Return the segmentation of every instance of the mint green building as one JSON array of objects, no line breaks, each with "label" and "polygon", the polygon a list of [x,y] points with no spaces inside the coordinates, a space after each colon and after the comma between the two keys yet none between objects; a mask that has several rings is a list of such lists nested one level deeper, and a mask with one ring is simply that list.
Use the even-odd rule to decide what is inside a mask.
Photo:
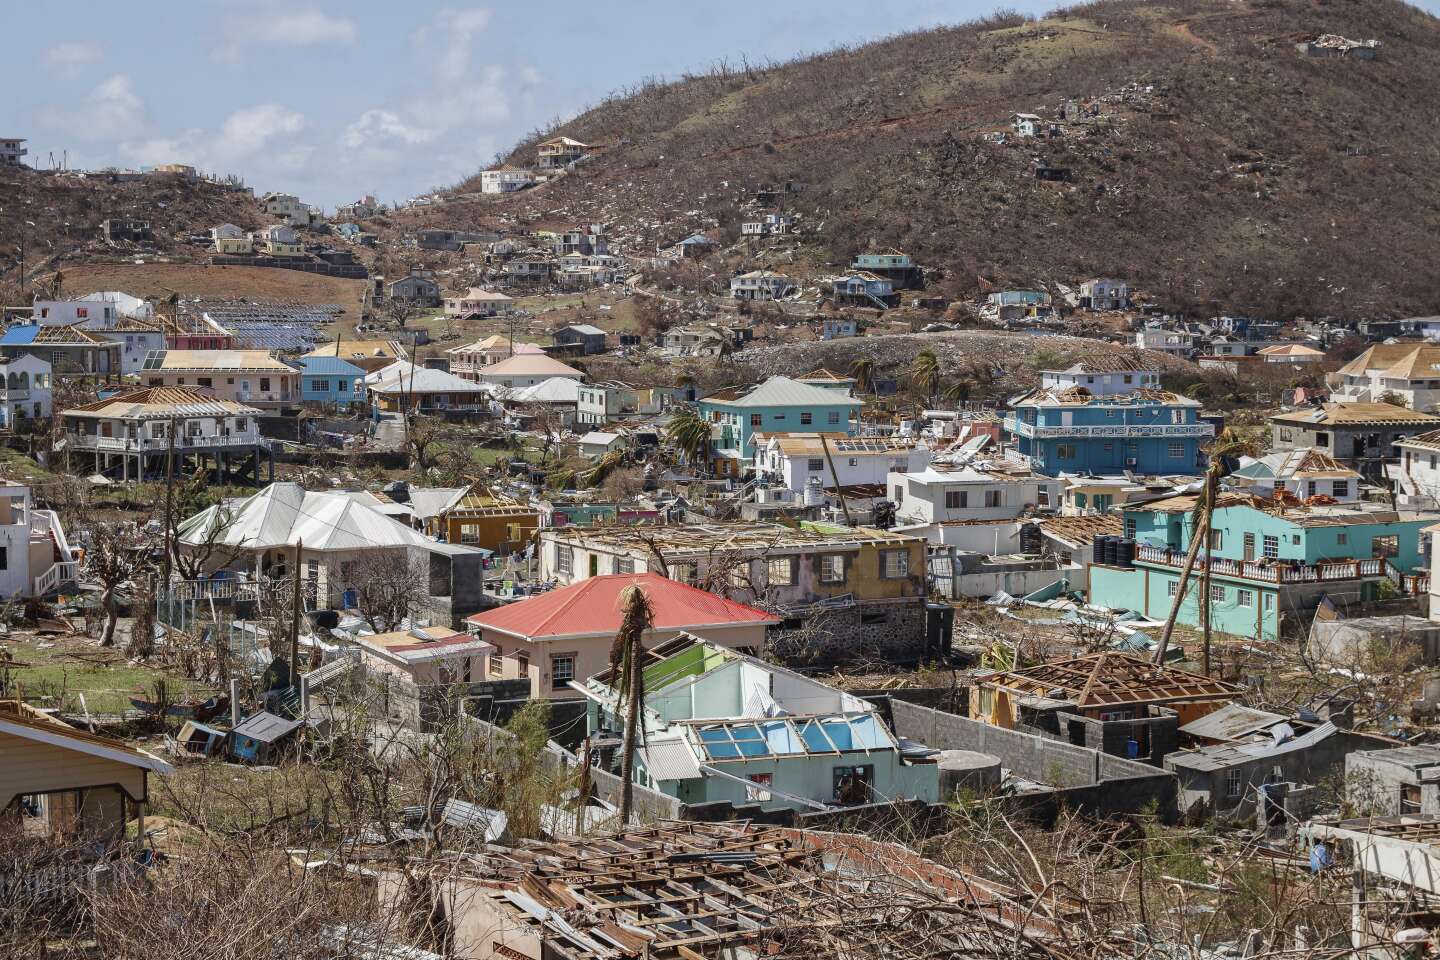
[{"label": "mint green building", "polygon": [[[644,652],[643,746],[636,750],[635,781],[688,804],[717,802],[812,810],[905,798],[934,803],[939,800],[938,751],[907,741],[902,747],[874,706],[858,697],[686,633]],[[589,733],[600,740],[624,730],[623,703],[606,672],[574,686],[589,698]]]},{"label": "mint green building", "polygon": [[[1376,600],[1395,595],[1424,595],[1428,590],[1428,568],[1421,552],[1420,531],[1434,520],[1415,513],[1372,508],[1367,504],[1257,508],[1247,496],[1223,493],[1214,515],[1210,549],[1200,553],[1176,622],[1199,627],[1199,572],[1207,562],[1210,569],[1210,608],[1212,629],[1230,635],[1259,640],[1277,640],[1287,626],[1303,626],[1325,596],[1338,603]],[[1185,494],[1123,509],[1125,538],[1135,542],[1133,565],[1091,564],[1089,601],[1092,606],[1135,611],[1150,618],[1165,619],[1173,603],[1193,529],[1194,494]]]}]

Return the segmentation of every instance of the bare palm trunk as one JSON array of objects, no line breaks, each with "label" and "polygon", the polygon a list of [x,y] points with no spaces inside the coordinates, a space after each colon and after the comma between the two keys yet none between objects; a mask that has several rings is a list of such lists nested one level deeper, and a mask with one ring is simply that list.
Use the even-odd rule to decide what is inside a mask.
[{"label": "bare palm trunk", "polygon": [[[642,660],[644,632],[653,624],[653,609],[644,591],[639,586],[629,586],[621,593],[620,604],[625,614],[611,654],[612,682],[618,677],[618,690],[625,698],[625,725],[622,752],[620,821],[622,825],[628,824],[633,806],[633,784],[634,754],[640,726],[640,705],[644,695]],[[617,664],[622,668],[618,672],[615,668]]]},{"label": "bare palm trunk", "polygon": [[1191,575],[1201,544],[1208,536],[1209,515],[1203,515],[1197,528],[1191,539],[1184,564],[1182,568],[1173,603],[1167,618],[1163,633],[1155,653],[1154,662],[1158,665],[1163,664],[1180,608],[1185,598]]}]

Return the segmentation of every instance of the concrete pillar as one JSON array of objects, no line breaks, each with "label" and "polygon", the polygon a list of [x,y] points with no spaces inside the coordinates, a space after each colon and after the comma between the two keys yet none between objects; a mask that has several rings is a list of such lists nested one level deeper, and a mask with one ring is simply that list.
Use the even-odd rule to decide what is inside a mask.
[{"label": "concrete pillar", "polygon": [[1352,947],[1357,950],[1361,950],[1369,940],[1366,917],[1365,871],[1358,859],[1358,853],[1352,843],[1352,859],[1354,863],[1352,870]]}]

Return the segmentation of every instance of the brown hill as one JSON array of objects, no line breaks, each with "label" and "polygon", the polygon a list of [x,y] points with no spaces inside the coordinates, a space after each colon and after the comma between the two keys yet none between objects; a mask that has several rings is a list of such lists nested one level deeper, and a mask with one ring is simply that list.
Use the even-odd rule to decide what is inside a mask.
[{"label": "brown hill", "polygon": [[[1440,21],[1397,0],[1117,0],[1073,8],[1034,23],[1014,17],[897,37],[770,68],[721,71],[626,92],[549,131],[602,146],[592,161],[559,181],[517,195],[446,204],[421,215],[457,225],[503,217],[534,223],[605,220],[640,243],[679,239],[690,228],[713,226],[733,238],[747,198],[760,185],[799,180],[806,190],[788,202],[811,230],[799,259],[833,265],[868,247],[898,246],[946,274],[940,288],[961,296],[998,284],[1073,283],[1098,274],[1124,277],[1171,305],[1201,311],[1357,315],[1435,312],[1433,239],[1440,216],[1440,126],[1431,124],[1440,95]],[[1073,101],[1088,116],[1064,122],[1064,136],[992,143],[980,135],[1005,130],[1014,111],[1057,120],[1060,105]],[[1376,60],[1306,56],[1294,41],[1324,33],[1381,42]],[[1065,168],[1069,182],[1037,180],[1036,166]],[[539,134],[517,147],[510,160],[529,163]],[[479,190],[474,179],[453,188],[454,197]]]}]

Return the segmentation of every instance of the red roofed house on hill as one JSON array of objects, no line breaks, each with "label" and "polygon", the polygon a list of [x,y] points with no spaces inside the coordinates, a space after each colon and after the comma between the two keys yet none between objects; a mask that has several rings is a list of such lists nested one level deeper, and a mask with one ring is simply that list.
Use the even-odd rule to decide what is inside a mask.
[{"label": "red roofed house on hill", "polygon": [[467,617],[467,627],[495,648],[490,655],[485,680],[531,678],[531,698],[577,698],[581,696],[567,685],[569,681],[583,679],[608,667],[610,649],[622,619],[620,597],[626,586],[639,585],[654,608],[654,625],[643,640],[647,649],[685,632],[744,653],[758,654],[764,644],[766,629],[780,620],[773,614],[652,573],[595,576],[533,598]]}]

